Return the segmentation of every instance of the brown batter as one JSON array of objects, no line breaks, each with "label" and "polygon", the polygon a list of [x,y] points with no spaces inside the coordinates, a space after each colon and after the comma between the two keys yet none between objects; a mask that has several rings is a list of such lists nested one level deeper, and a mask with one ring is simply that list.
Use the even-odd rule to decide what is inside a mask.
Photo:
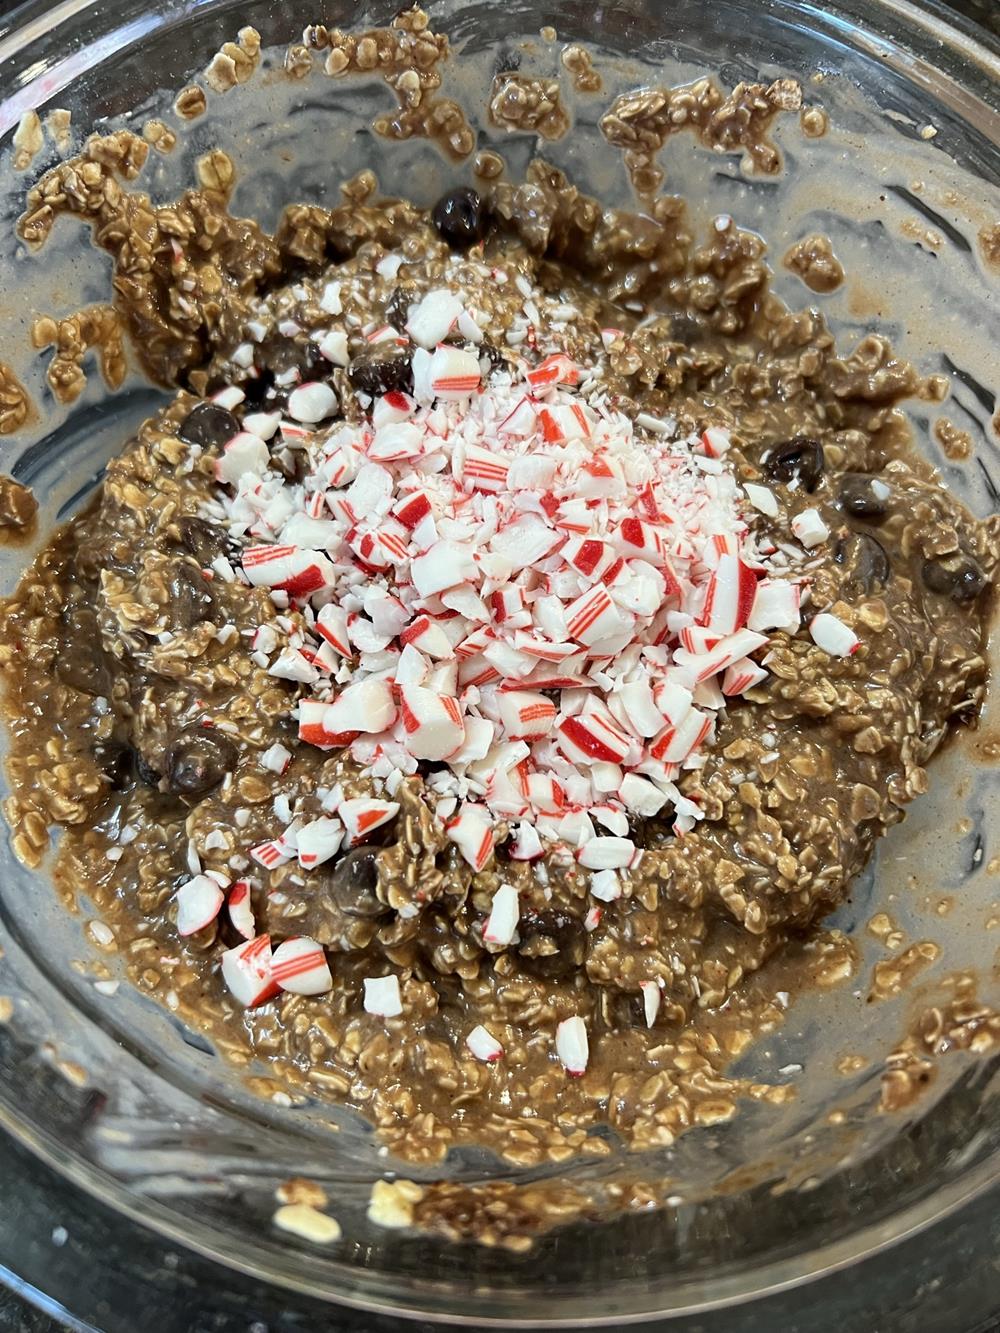
[{"label": "brown batter", "polygon": [[[253,662],[246,634],[270,615],[267,593],[205,575],[215,557],[234,553],[224,530],[203,516],[216,490],[213,462],[236,426],[228,412],[192,398],[234,379],[231,356],[252,316],[268,328],[241,412],[283,404],[289,372],[331,376],[347,418],[364,410],[359,395],[405,384],[406,356],[373,350],[354,333],[346,371],[324,369],[307,334],[323,324],[318,295],[331,277],[364,294],[363,321],[396,322],[400,309],[440,284],[449,249],[426,214],[405,203],[373,204],[370,179],[349,183],[342,207],[290,206],[274,238],[225,211],[225,189],[189,193],[168,208],[121,187],[141,165],[146,145],[125,134],[92,140],[83,158],[61,165],[32,191],[21,233],[40,244],[60,210],[81,214],[116,260],[116,307],[153,377],[186,390],[113,461],[96,502],[49,543],[4,609],[0,637],[12,737],[10,818],[18,856],[38,865],[53,823],[65,827],[56,873],[69,899],[85,884],[136,981],[244,1065],[257,1056],[262,1088],[348,1099],[370,1115],[398,1153],[433,1161],[459,1141],[484,1142],[517,1164],[609,1151],[592,1129],[607,1122],[635,1146],[670,1143],[685,1128],[731,1117],[739,1096],[783,1098],[788,1092],[729,1079],[724,1066],[781,1012],[743,984],[778,949],[841,900],[880,835],[927,784],[925,765],[956,722],[974,720],[985,687],[984,602],[1000,553],[996,520],[978,524],[913,454],[899,400],[941,393],[873,335],[842,357],[818,313],[788,311],[769,291],[762,241],[727,224],[698,244],[673,199],[644,218],[605,210],[540,161],[522,184],[494,181],[481,207],[488,238],[469,247],[464,280],[490,315],[490,339],[501,359],[514,308],[489,275],[499,265],[584,313],[566,334],[566,350],[587,365],[607,325],[625,331],[610,353],[606,392],[627,413],[674,414],[690,430],[721,419],[732,427],[737,476],[773,487],[780,513],[758,521],[781,540],[793,515],[816,507],[832,532],[811,573],[811,601],[865,631],[860,652],[834,660],[802,633],[775,636],[766,683],[729,711],[705,767],[682,778],[706,818],[682,839],[655,817],[632,830],[648,855],[594,930],[583,926],[589,902],[583,878],[552,863],[547,895],[528,867],[503,853],[475,874],[433,829],[418,776],[400,790],[401,813],[375,839],[304,877],[293,864],[254,875],[254,909],[274,939],[307,933],[328,951],[335,989],[317,998],[286,996],[244,1012],[223,989],[216,959],[239,939],[224,919],[183,941],[172,923],[173,895],[192,863],[229,868],[244,847],[275,835],[274,800],[290,794],[318,812],[318,788],[362,782],[348,760],[298,746],[289,716],[297,691]],[[788,85],[739,89],[727,99],[708,82],[641,106],[620,101],[605,120],[611,139],[653,150],[669,131],[670,108],[687,107],[698,131],[772,169],[777,159],[762,133],[779,107],[800,105]],[[519,940],[499,952],[483,944],[480,927],[498,883],[515,882],[524,905]],[[553,1054],[554,1025],[570,1013],[587,1016],[592,1058],[583,1078],[570,1080]],[[361,979],[389,968],[402,976],[403,1015],[386,1020],[361,1009]],[[469,1057],[463,1038],[479,1022],[502,1040],[506,1058],[488,1066]],[[818,972],[844,973],[843,942],[820,936],[809,946]],[[669,978],[654,1026],[644,1024],[640,981]],[[363,68],[367,47],[325,33],[313,43]],[[406,285],[376,275],[376,264],[405,246]],[[259,762],[276,739],[294,751],[280,777]],[[396,132],[418,132],[405,107]],[[390,80],[398,95],[407,88],[394,64]]]}]

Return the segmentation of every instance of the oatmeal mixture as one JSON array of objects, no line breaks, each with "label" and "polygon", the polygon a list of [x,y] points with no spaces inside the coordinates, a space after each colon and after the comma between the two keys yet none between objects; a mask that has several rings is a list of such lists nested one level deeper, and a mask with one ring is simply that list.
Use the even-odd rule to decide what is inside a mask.
[{"label": "oatmeal mixture", "polygon": [[[875,334],[842,355],[816,311],[789,312],[769,290],[762,241],[721,216],[698,242],[678,200],[662,199],[642,216],[605,209],[540,160],[519,184],[500,177],[452,191],[430,211],[376,198],[373,178],[348,182],[341,207],[290,206],[273,238],[225,207],[233,176],[219,153],[178,203],[160,207],[132,188],[149,145],[120,133],[98,139],[32,189],[21,234],[40,245],[61,211],[80,215],[115,260],[115,307],[97,307],[115,351],[124,328],[152,376],[179,393],[113,460],[96,500],[50,541],[4,607],[0,635],[12,745],[7,813],[21,860],[39,865],[53,825],[63,828],[56,873],[70,900],[83,886],[134,980],[277,1092],[347,1100],[366,1112],[398,1153],[434,1161],[456,1142],[482,1142],[517,1164],[609,1151],[601,1123],[635,1146],[669,1143],[688,1126],[728,1119],[741,1096],[780,1099],[787,1092],[729,1078],[725,1065],[780,1014],[745,1000],[745,981],[792,938],[831,974],[846,967],[842,941],[804,933],[842,899],[881,835],[927,785],[926,765],[955,724],[974,719],[985,687],[984,614],[1000,551],[997,521],[976,522],[912,452],[900,400],[942,395]],[[636,174],[686,110],[697,133],[774,169],[766,126],[802,100],[788,82],[723,93],[707,81],[642,104],[620,99],[605,119]],[[553,93],[508,75],[492,111],[505,124],[526,108],[540,134],[560,117]],[[787,261],[818,291],[843,277],[827,241],[810,236]],[[80,347],[103,333],[51,327],[38,337],[57,348],[59,384],[75,389]],[[396,47],[387,77],[402,101],[398,135],[417,130]],[[368,48],[324,31],[309,44],[361,66]]]}]

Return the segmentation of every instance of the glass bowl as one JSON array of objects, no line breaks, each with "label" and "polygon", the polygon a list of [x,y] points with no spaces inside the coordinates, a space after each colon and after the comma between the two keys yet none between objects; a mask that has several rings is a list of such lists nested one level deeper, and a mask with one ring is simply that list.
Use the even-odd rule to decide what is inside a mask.
[{"label": "glass bowl", "polygon": [[[799,1065],[798,1098],[782,1109],[746,1106],[731,1124],[692,1132],[667,1151],[520,1172],[473,1151],[454,1152],[444,1167],[424,1173],[387,1159],[357,1116],[319,1105],[290,1109],[259,1100],[203,1041],[127,985],[105,996],[88,973],[87,911],[66,915],[45,876],[26,872],[4,847],[0,884],[0,1124],[27,1148],[114,1213],[216,1262],[220,1280],[238,1291],[244,1275],[305,1299],[471,1324],[593,1324],[700,1314],[802,1283],[800,1310],[812,1309],[810,1279],[861,1263],[917,1230],[935,1224],[1000,1180],[999,1060],[956,1052],[940,1060],[928,1091],[904,1112],[878,1111],[883,1063],[913,1014],[956,969],[975,971],[980,999],[1000,1003],[992,918],[998,893],[992,830],[1000,826],[997,780],[984,758],[999,712],[991,700],[979,732],[960,736],[933,765],[931,791],[892,834],[833,922],[853,937],[861,959],[853,982],[794,1002],[784,1028],[744,1056],[741,1072],[780,1083]],[[788,117],[775,131],[787,165],[778,179],[743,175],[739,162],[674,138],[663,156],[668,188],[687,197],[702,220],[724,210],[767,237],[773,257],[810,230],[827,232],[848,264],[849,282],[821,305],[844,343],[879,327],[924,371],[950,374],[954,396],[945,406],[911,405],[918,443],[977,514],[997,508],[998,275],[984,265],[978,232],[1000,220],[1000,53],[929,0],[832,0],[821,9],[802,0],[620,0],[603,4],[510,2],[431,4],[432,19],[461,55],[447,86],[464,104],[485,144],[484,93],[498,52],[518,49],[524,68],[556,73],[563,42],[591,44],[605,77],[605,94],[576,102],[574,133],[544,153],[605,201],[627,203],[625,176],[595,122],[615,92],[644,83],[677,83],[714,71],[725,81],[795,75],[830,115],[831,131],[811,140]],[[27,179],[11,170],[10,137],[24,111],[69,107],[77,131],[128,125],[170,110],[172,97],[244,23],[258,27],[267,49],[298,40],[306,21],[357,27],[392,18],[393,5],[273,4],[260,0],[69,0],[53,6],[40,1],[17,8],[0,29],[0,180],[6,225],[0,238],[0,348],[43,408],[29,430],[0,441],[0,466],[37,491],[43,532],[79,505],[99,479],[104,460],[164,396],[134,375],[113,395],[94,376],[72,410],[54,403],[26,336],[36,315],[67,313],[107,295],[107,263],[65,219],[40,257],[26,255],[12,234]],[[143,185],[164,200],[193,179],[193,159],[211,145],[226,148],[240,173],[234,208],[271,225],[289,200],[331,201],[341,179],[375,165],[383,190],[427,202],[468,173],[421,140],[388,146],[368,129],[387,96],[382,86],[330,81],[319,72],[300,83],[273,72],[215,98],[173,155],[149,162]],[[594,1195],[592,1214],[545,1234],[523,1255],[378,1228],[366,1218],[371,1183],[395,1171],[410,1178],[526,1182],[553,1176]],[[867,1004],[871,966],[886,953],[865,927],[874,910],[890,909],[910,940],[934,939],[942,956],[921,978],[922,992]],[[323,1183],[345,1238],[325,1249],[273,1229],[276,1186],[293,1175]],[[612,1188],[622,1174],[671,1183],[667,1207],[617,1210]],[[975,436],[975,457],[963,462],[944,456],[931,427],[942,413]],[[517,176],[537,146],[529,135],[500,145]],[[796,307],[814,300],[776,264],[776,290]],[[3,590],[11,588],[27,553],[0,551]],[[863,1057],[844,1074],[843,1055]],[[831,1321],[827,1306],[809,1326]]]}]

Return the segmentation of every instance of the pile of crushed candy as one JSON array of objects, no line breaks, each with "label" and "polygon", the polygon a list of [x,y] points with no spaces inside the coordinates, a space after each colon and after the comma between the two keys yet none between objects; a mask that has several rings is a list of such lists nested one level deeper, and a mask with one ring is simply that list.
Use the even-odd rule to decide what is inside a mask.
[{"label": "pile of crushed candy", "polygon": [[[239,567],[220,556],[211,574],[269,589],[276,616],[256,629],[250,649],[258,666],[301,687],[295,714],[301,744],[349,753],[370,783],[371,796],[348,798],[336,787],[323,800],[324,817],[305,823],[291,818],[283,834],[249,853],[266,870],[295,859],[308,871],[396,817],[398,784],[418,772],[440,827],[475,871],[488,866],[499,833],[512,858],[575,857],[598,901],[613,901],[643,853],[628,834],[635,819],[669,818],[677,834],[692,830],[702,811],[676,785],[683,771],[701,767],[727,702],[766,681],[769,634],[798,632],[809,550],[830,535],[815,508],[796,514],[786,541],[755,532],[752,515],[778,516],[778,500],[767,486],[739,482],[727,456],[732,441],[723,426],[681,439],[674,419],[624,415],[607,400],[598,366],[581,367],[562,351],[530,358],[526,347],[501,366],[480,352],[485,330],[455,292],[432,289],[410,308],[405,330],[373,329],[368,337],[412,344],[413,389],[362,400],[363,421],[339,421],[337,391],[325,381],[301,383],[290,392],[285,412],[249,412],[217,461],[218,496],[204,516],[226,528],[242,555]],[[274,951],[255,934],[248,893],[233,904],[229,913],[249,943],[225,955],[223,973],[236,997],[253,1004],[280,988],[316,994],[332,985],[324,951],[311,940],[287,940]],[[201,874],[181,891],[179,929],[191,934],[219,911],[228,884]],[[517,891],[500,886],[482,935],[501,948],[516,939]],[[848,655],[859,646],[850,628],[822,612],[808,623],[813,642],[832,655]],[[347,334],[333,326],[316,339],[331,365],[348,365]],[[277,449],[302,452],[295,482],[271,463]],[[365,999],[371,1012],[398,1013],[398,987]],[[266,767],[283,772],[292,755],[278,743],[262,757]],[[233,386],[214,397],[230,410],[244,400]],[[622,333],[605,330],[605,349]]]}]

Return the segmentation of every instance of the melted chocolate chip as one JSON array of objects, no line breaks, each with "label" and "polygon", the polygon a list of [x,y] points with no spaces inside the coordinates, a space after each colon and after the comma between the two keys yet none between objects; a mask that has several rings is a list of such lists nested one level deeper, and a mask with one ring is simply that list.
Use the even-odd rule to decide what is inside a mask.
[{"label": "melted chocolate chip", "polygon": [[432,219],[435,226],[448,245],[456,249],[465,249],[482,240],[489,230],[490,216],[488,208],[478,193],[469,187],[459,187],[441,198],[432,210]]},{"label": "melted chocolate chip", "polygon": [[585,950],[586,933],[579,919],[557,908],[553,908],[540,913],[527,911],[522,914],[519,924],[520,943],[518,947],[518,963],[522,970],[539,979],[556,979],[573,974],[582,963]]},{"label": "melted chocolate chip", "polygon": [[872,594],[877,588],[886,586],[891,576],[892,569],[889,557],[881,543],[867,533],[851,532],[839,538],[834,549],[834,561],[845,568],[847,576],[841,588],[842,595],[849,599]]},{"label": "melted chocolate chip", "polygon": [[773,480],[786,485],[797,479],[807,492],[814,491],[822,475],[825,463],[822,445],[814,439],[804,436],[798,436],[774,446],[768,453],[763,464],[765,471]]},{"label": "melted chocolate chip", "polygon": [[852,516],[872,521],[884,517],[887,511],[886,501],[878,496],[873,489],[873,478],[859,473],[847,473],[841,480],[839,491],[839,500],[845,512]]},{"label": "melted chocolate chip", "polygon": [[234,767],[236,760],[236,747],[228,738],[213,732],[201,730],[179,735],[166,750],[164,766],[167,790],[176,795],[193,796],[202,795],[217,786]]},{"label": "melted chocolate chip", "polygon": [[416,291],[398,285],[393,291],[385,308],[385,322],[393,327],[398,331],[402,331],[406,323],[410,306],[418,299]]},{"label": "melted chocolate chip", "polygon": [[377,849],[369,847],[359,847],[347,851],[326,874],[326,881],[330,895],[341,911],[349,916],[372,919],[385,915],[389,909],[377,896],[378,873],[377,858]]},{"label": "melted chocolate chip", "polygon": [[209,584],[200,571],[186,561],[178,561],[171,570],[168,582],[171,620],[175,628],[188,629],[210,618],[215,605],[214,597]]},{"label": "melted chocolate chip", "polygon": [[968,557],[947,561],[924,561],[921,571],[923,582],[928,589],[961,604],[972,602],[982,593],[987,585],[986,575],[975,561]]},{"label": "melted chocolate chip", "polygon": [[215,403],[201,402],[196,405],[176,430],[178,437],[186,442],[206,448],[220,447],[240,431],[239,421],[231,412]]},{"label": "melted chocolate chip", "polygon": [[203,566],[208,566],[215,559],[226,552],[228,548],[227,538],[223,529],[200,518],[192,516],[184,516],[176,521],[177,537],[177,544],[184,550],[195,557]]},{"label": "melted chocolate chip", "polygon": [[413,385],[411,353],[403,349],[395,349],[390,352],[374,352],[356,357],[350,364],[347,372],[352,385],[358,391],[373,397],[380,396],[393,391],[409,392]]},{"label": "melted chocolate chip", "polygon": [[82,606],[66,609],[61,618],[62,650],[54,663],[54,673],[61,683],[92,697],[108,697],[112,688],[113,676],[101,645],[102,639],[97,616],[91,608]]}]

